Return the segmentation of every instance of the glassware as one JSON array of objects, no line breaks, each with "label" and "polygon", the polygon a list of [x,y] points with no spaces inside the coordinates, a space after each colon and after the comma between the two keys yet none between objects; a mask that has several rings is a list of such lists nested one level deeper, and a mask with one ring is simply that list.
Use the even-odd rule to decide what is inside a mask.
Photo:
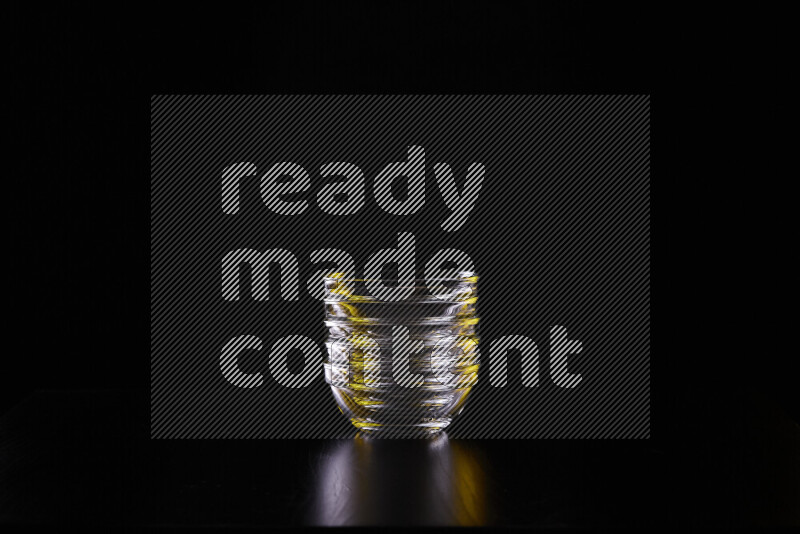
[{"label": "glassware", "polygon": [[383,280],[384,285],[410,294],[402,300],[388,301],[376,299],[366,290],[371,280],[348,278],[335,274],[325,278],[326,325],[329,333],[326,345],[325,376],[341,412],[360,430],[374,434],[404,437],[434,434],[447,427],[462,410],[472,388],[476,382],[479,365],[476,306],[477,298],[477,276],[469,271],[452,278],[404,282]]}]

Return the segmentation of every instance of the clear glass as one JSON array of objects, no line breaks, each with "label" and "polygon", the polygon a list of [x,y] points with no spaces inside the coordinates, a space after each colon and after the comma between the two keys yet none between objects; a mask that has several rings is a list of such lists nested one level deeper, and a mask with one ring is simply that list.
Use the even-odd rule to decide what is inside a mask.
[{"label": "clear glass", "polygon": [[384,301],[373,297],[367,289],[367,280],[332,275],[325,278],[326,325],[328,330],[325,376],[341,412],[356,428],[374,435],[402,437],[435,434],[447,427],[461,411],[476,381],[480,363],[476,330],[477,276],[469,271],[452,278],[414,281],[405,285],[397,281],[382,281],[389,287],[402,287],[410,294],[401,301]]}]

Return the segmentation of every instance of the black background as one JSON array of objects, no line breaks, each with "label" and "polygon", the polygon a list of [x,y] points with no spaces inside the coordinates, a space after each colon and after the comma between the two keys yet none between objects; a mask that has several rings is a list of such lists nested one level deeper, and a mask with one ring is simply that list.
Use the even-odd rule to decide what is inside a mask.
[{"label": "black background", "polygon": [[151,17],[136,12],[47,8],[38,13],[16,12],[20,27],[10,55],[14,70],[9,79],[17,99],[10,108],[16,172],[8,205],[12,241],[9,245],[18,273],[9,284],[13,306],[11,329],[16,339],[37,340],[20,365],[39,376],[30,380],[11,379],[5,394],[13,398],[38,388],[144,387],[149,381],[149,320],[148,315],[149,187],[141,177],[149,175],[149,148],[139,137],[149,135],[149,99],[152,94],[209,93],[213,94],[438,93],[650,94],[652,88],[649,37],[645,21],[621,8],[609,9],[582,4],[560,6],[545,4],[469,7],[447,2],[437,7],[411,3],[382,8],[366,3],[345,11],[341,7],[289,8],[288,4],[218,13],[165,11]]},{"label": "black background", "polygon": [[[785,318],[793,309],[788,293],[790,241],[782,241],[780,233],[790,227],[792,210],[779,202],[787,197],[786,158],[792,148],[777,133],[783,119],[786,64],[781,12],[750,14],[682,9],[668,18],[627,8],[585,3],[532,3],[471,7],[450,1],[433,7],[425,3],[308,6],[284,4],[256,9],[233,6],[227,11],[146,12],[139,6],[111,10],[41,6],[32,13],[15,4],[6,11],[14,31],[4,76],[14,98],[5,102],[12,140],[5,154],[11,164],[5,207],[9,224],[6,339],[2,400],[4,410],[35,390],[126,390],[147,405],[149,376],[148,265],[148,106],[151,93],[652,93],[656,72],[665,89],[656,96],[656,248],[657,349],[652,352],[652,439],[641,447],[671,455],[675,465],[693,466],[678,479],[652,479],[644,490],[660,503],[688,490],[692,504],[681,511],[687,523],[737,524],[736,504],[754,495],[770,502],[769,474],[750,464],[742,423],[752,411],[752,394],[795,415],[789,362],[792,329]],[[610,442],[608,459],[625,457],[625,449]],[[758,451],[779,439],[758,434]],[[700,467],[717,466],[721,476],[710,476]],[[762,521],[780,515],[766,508]],[[645,517],[646,522],[658,524],[665,517]]]}]

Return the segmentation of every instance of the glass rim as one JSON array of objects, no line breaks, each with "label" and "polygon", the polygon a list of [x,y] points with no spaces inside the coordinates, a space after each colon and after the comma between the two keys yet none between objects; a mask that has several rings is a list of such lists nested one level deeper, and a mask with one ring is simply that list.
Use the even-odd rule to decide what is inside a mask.
[{"label": "glass rim", "polygon": [[372,281],[383,282],[410,282],[416,285],[419,283],[425,284],[429,282],[477,282],[479,276],[473,271],[461,271],[456,277],[434,278],[415,278],[407,280],[403,280],[396,278],[357,278],[336,276],[341,273],[333,273],[323,277],[323,281],[352,282],[368,282]]}]

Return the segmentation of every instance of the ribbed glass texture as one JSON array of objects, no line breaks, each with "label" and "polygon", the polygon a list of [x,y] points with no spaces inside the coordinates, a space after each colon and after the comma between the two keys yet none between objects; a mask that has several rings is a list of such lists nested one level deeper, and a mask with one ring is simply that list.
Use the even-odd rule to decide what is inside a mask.
[{"label": "ribbed glass texture", "polygon": [[436,433],[447,427],[462,410],[477,377],[479,367],[478,340],[476,333],[477,276],[469,271],[448,279],[400,281],[382,281],[389,288],[400,288],[403,300],[383,301],[371,296],[368,288],[373,282],[333,275],[325,279],[325,304],[328,333],[325,376],[341,412],[356,427],[365,432],[387,436],[412,436]]}]

